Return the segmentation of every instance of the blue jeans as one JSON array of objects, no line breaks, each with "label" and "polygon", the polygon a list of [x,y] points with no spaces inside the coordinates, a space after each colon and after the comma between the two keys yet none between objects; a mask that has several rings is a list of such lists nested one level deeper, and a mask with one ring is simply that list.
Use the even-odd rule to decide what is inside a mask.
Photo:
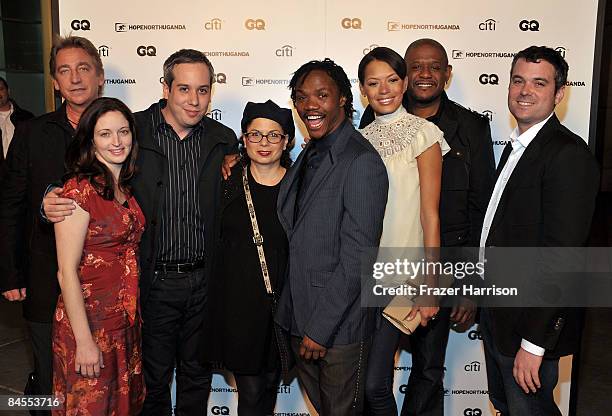
[{"label": "blue jeans", "polygon": [[489,397],[494,407],[505,416],[562,416],[554,400],[553,392],[558,380],[558,367],[559,359],[543,359],[539,372],[541,387],[536,393],[526,394],[516,382],[513,376],[514,356],[507,356],[500,353],[494,341],[489,327],[490,323],[488,311],[483,307],[480,317],[480,328],[484,345]]}]

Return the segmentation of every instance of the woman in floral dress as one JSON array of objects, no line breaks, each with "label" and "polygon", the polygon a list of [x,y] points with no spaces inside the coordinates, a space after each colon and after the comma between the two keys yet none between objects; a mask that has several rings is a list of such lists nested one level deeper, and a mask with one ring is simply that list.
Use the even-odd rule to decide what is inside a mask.
[{"label": "woman in floral dress", "polygon": [[130,111],[121,101],[111,98],[99,98],[88,107],[81,118],[74,141],[69,146],[66,156],[67,175],[62,196],[76,201],[76,210],[65,221],[55,224],[55,232],[58,262],[58,278],[61,289],[53,325],[54,375],[53,379],[54,393],[64,405],[63,410],[53,411],[54,415],[134,415],[140,412],[145,394],[141,363],[141,343],[138,298],[138,246],[144,227],[144,215],[131,193],[128,181],[134,173],[137,148],[133,119]]}]

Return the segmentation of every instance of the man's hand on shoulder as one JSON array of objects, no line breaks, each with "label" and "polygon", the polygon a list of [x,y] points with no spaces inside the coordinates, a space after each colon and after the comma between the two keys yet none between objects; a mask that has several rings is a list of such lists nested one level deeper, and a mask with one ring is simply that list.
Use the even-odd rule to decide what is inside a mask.
[{"label": "man's hand on shoulder", "polygon": [[70,199],[60,197],[63,191],[63,188],[54,188],[45,195],[43,202],[43,209],[45,217],[51,222],[54,223],[60,222],[64,220],[66,216],[70,216],[76,207],[74,201]]},{"label": "man's hand on shoulder", "polygon": [[231,176],[231,170],[238,162],[240,158],[239,154],[229,154],[224,156],[224,158],[222,166],[222,175],[225,181],[226,180]]},{"label": "man's hand on shoulder", "polygon": [[3,297],[9,301],[21,301],[25,300],[26,296],[26,288],[22,288],[18,289],[14,289],[3,292],[2,293]]}]

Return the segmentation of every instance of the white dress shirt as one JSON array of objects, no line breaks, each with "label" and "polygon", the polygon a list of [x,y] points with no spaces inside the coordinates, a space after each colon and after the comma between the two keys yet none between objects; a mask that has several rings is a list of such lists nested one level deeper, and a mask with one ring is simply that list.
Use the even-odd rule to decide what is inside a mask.
[{"label": "white dress shirt", "polygon": [[6,111],[0,111],[0,130],[2,134],[2,141],[3,155],[5,159],[11,141],[14,133],[15,127],[12,122],[10,118],[14,110],[12,103],[10,105],[10,109]]},{"label": "white dress shirt", "polygon": [[[485,214],[480,241],[480,249],[479,261],[484,261],[484,249],[493,220],[500,200],[506,185],[525,150],[533,140],[537,134],[554,113],[553,111],[547,118],[531,127],[525,133],[520,134],[517,126],[510,135],[512,150],[495,184],[494,189]],[[521,348],[535,355],[544,356],[545,349],[530,342],[523,338],[521,344]]]}]

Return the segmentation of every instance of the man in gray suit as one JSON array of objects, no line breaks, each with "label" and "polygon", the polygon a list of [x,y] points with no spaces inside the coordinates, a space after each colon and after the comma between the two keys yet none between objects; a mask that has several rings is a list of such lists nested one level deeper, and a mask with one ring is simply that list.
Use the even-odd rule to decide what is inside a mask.
[{"label": "man in gray suit", "polygon": [[277,321],[292,334],[292,349],[297,361],[298,376],[316,410],[322,415],[349,415],[361,413],[365,370],[371,335],[376,324],[375,309],[362,308],[360,300],[360,274],[363,249],[378,246],[381,234],[388,189],[386,169],[378,153],[350,123],[353,111],[351,85],[343,69],[330,60],[307,62],[296,71],[290,83],[291,97],[311,139],[282,184],[278,198],[279,217],[289,239],[289,274],[280,301]]}]

